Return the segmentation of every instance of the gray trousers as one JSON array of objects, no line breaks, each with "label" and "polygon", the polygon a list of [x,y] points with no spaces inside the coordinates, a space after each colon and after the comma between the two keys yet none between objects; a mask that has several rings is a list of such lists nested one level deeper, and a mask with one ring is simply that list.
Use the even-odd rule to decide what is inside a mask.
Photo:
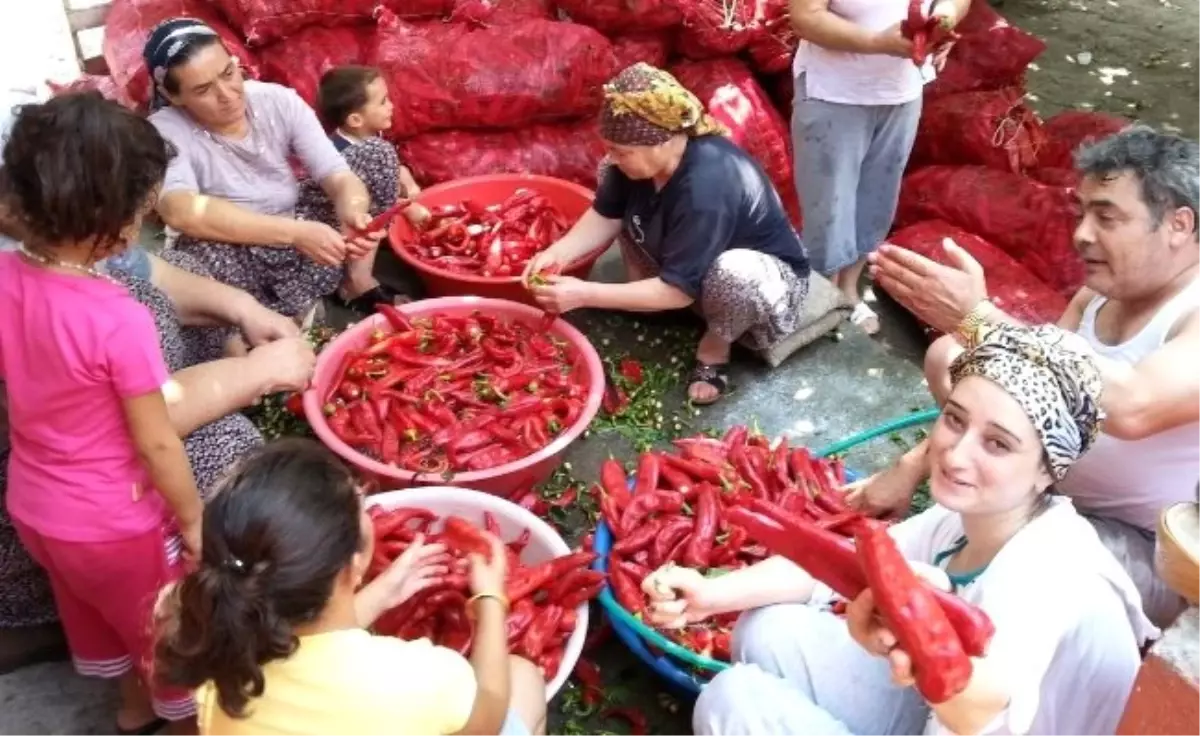
[{"label": "gray trousers", "polygon": [[869,654],[851,639],[843,620],[825,611],[804,604],[775,605],[746,612],[738,620],[732,641],[734,666],[714,677],[699,695],[693,715],[693,728],[696,735],[717,734],[923,734],[930,709],[913,688],[899,688],[892,683],[887,661]]},{"label": "gray trousers", "polygon": [[922,98],[900,105],[855,105],[834,103],[808,98],[804,73],[796,77],[792,129],[796,181],[803,212],[803,237],[813,269],[828,277],[872,253],[890,232],[898,201],[901,181],[915,139],[922,106]]},{"label": "gray trousers", "polygon": [[1187,606],[1186,601],[1169,587],[1156,571],[1154,562],[1155,546],[1154,535],[1144,530],[1117,520],[1084,514],[1095,529],[1100,539],[1127,572],[1141,596],[1143,611],[1154,625],[1164,630],[1180,615]]}]

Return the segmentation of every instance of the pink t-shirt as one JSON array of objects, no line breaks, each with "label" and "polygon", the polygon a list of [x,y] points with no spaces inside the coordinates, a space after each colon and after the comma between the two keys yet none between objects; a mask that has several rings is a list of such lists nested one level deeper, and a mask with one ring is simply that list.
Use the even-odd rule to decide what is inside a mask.
[{"label": "pink t-shirt", "polygon": [[6,506],[12,516],[41,534],[66,541],[93,542],[116,540],[143,533],[163,523],[167,510],[163,498],[151,488],[148,473],[140,461],[125,420],[121,401],[160,389],[169,378],[152,315],[120,285],[94,277],[53,272],[29,263],[16,253],[0,253],[0,381],[6,383],[11,443]]}]

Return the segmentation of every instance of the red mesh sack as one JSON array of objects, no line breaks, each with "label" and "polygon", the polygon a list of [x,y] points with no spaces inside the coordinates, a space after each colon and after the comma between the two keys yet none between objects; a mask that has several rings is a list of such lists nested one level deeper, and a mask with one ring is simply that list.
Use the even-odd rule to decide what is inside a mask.
[{"label": "red mesh sack", "polygon": [[911,157],[913,164],[976,164],[1007,171],[1020,172],[1036,167],[1044,139],[1040,120],[1024,103],[1024,97],[1020,90],[1007,89],[994,91],[964,93],[936,98],[927,102],[923,110]]},{"label": "red mesh sack", "polygon": [[1072,110],[1060,113],[1045,120],[1044,128],[1046,143],[1039,158],[1040,164],[1045,167],[1070,168],[1074,166],[1073,153],[1084,144],[1105,138],[1122,130],[1131,124],[1128,119],[1094,112]]},{"label": "red mesh sack", "polygon": [[330,69],[339,66],[365,63],[371,48],[374,26],[345,27],[309,27],[288,38],[262,49],[260,53],[261,72],[263,80],[291,87],[311,106],[315,106],[321,76]]},{"label": "red mesh sack", "polygon": [[553,15],[549,0],[454,0],[453,7],[447,20],[453,23],[462,22],[478,26],[501,25],[520,22],[532,18],[550,19]]},{"label": "red mesh sack", "polygon": [[558,177],[595,189],[598,165],[606,153],[595,119],[576,123],[533,125],[512,131],[480,130],[457,130],[430,132],[397,143],[398,155],[422,185],[430,185],[464,177],[506,173],[524,173]]},{"label": "red mesh sack", "polygon": [[213,6],[223,13],[230,25],[240,30],[250,46],[257,46],[288,37],[303,28],[318,25],[324,27],[361,23],[371,20],[376,0],[210,0]]},{"label": "red mesh sack", "polygon": [[1080,176],[1074,168],[1040,167],[1027,173],[1027,176],[1047,185],[1064,187],[1073,189],[1078,187]]},{"label": "red mesh sack", "polygon": [[1066,308],[1068,299],[1047,285],[1031,272],[1002,250],[986,240],[940,220],[922,222],[896,231],[888,238],[888,242],[906,248],[934,261],[950,265],[942,244],[943,238],[949,238],[973,256],[983,267],[986,277],[989,295],[995,304],[1005,312],[1028,324],[1051,324],[1057,322]]},{"label": "red mesh sack", "polygon": [[993,90],[1022,84],[1025,72],[1030,63],[1046,50],[1046,45],[1039,39],[1011,25],[983,2],[973,2],[971,10],[957,29],[961,36],[951,49],[944,68],[933,82],[925,88],[926,99],[964,92]]},{"label": "red mesh sack", "polygon": [[91,91],[99,92],[106,99],[131,108],[135,106],[110,75],[100,75],[84,74],[74,81],[67,83],[58,83],[51,81],[47,81],[47,85],[53,96]]},{"label": "red mesh sack", "polygon": [[688,59],[701,60],[734,55],[740,53],[763,31],[762,24],[765,0],[677,0],[684,23],[679,35],[677,46],[679,52]]},{"label": "red mesh sack", "polygon": [[773,74],[791,70],[794,56],[800,40],[791,27],[787,0],[766,0],[762,31],[749,42],[746,50],[752,65],[759,74]]},{"label": "red mesh sack", "polygon": [[461,24],[436,23],[419,26],[405,23],[385,13],[380,21],[373,61],[388,79],[395,108],[392,134],[395,140],[438,129],[471,128],[510,128],[597,113],[602,97],[602,85],[616,73],[611,43],[596,30],[573,23],[531,19],[512,25],[476,28]]},{"label": "red mesh sack", "polygon": [[557,0],[557,7],[566,12],[572,21],[596,28],[607,33],[621,33],[667,29],[679,25],[683,19],[675,0]]},{"label": "red mesh sack", "polygon": [[898,227],[932,219],[941,219],[976,234],[1001,248],[1059,293],[1069,297],[1082,285],[1085,274],[1084,264],[1073,247],[1073,235],[1078,219],[1075,195],[1069,188],[1046,185],[1021,175],[982,167],[929,166],[911,173],[903,180],[896,222]]},{"label": "red mesh sack", "polygon": [[259,75],[257,56],[244,46],[240,35],[234,32],[207,4],[193,0],[113,0],[108,13],[103,42],[103,55],[114,81],[124,92],[125,96],[139,107],[145,107],[150,100],[152,86],[142,58],[143,47],[153,29],[163,21],[179,17],[193,17],[210,25],[219,35],[230,53],[239,58],[243,69],[248,76],[255,78]]},{"label": "red mesh sack", "polygon": [[745,64],[737,59],[720,59],[711,61],[682,61],[672,66],[669,71],[701,100],[712,115],[731,130],[731,139],[759,162],[776,188],[794,225],[800,226],[800,207],[795,185],[789,128]]},{"label": "red mesh sack", "polygon": [[645,62],[655,67],[662,68],[666,66],[671,50],[671,40],[669,36],[662,33],[646,32],[622,35],[613,39],[613,50],[616,61],[616,68],[618,72],[638,62]]},{"label": "red mesh sack", "polygon": [[439,18],[453,11],[457,0],[378,0],[376,7],[376,15],[385,10],[398,18],[408,19]]}]

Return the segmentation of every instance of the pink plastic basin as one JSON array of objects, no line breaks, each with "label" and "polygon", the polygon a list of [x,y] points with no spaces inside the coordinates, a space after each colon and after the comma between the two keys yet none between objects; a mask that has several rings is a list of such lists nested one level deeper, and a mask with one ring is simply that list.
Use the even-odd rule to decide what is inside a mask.
[{"label": "pink plastic basin", "polygon": [[[385,509],[421,507],[431,511],[443,518],[450,515],[457,515],[481,525],[484,512],[490,512],[497,521],[504,542],[515,540],[525,529],[530,531],[530,541],[521,554],[523,564],[531,565],[569,554],[571,550],[559,534],[549,525],[525,509],[511,502],[478,491],[455,487],[440,486],[374,494],[367,501],[367,506],[378,505]],[[587,631],[589,618],[588,603],[578,606],[576,627],[566,642],[562,663],[556,676],[545,686],[547,703],[556,695],[572,672],[581,654]]]},{"label": "pink plastic basin", "polygon": [[[500,203],[520,188],[532,189],[542,194],[560,210],[569,223],[573,223],[590,208],[594,195],[592,191],[572,182],[545,176],[514,174],[498,174],[460,179],[434,186],[422,191],[416,201],[428,207],[458,203],[469,199],[485,204]],[[520,274],[510,277],[486,277],[449,271],[430,264],[418,258],[402,244],[417,237],[416,231],[406,218],[398,217],[392,221],[388,240],[397,256],[416,270],[430,296],[474,295],[516,301],[532,305],[532,297],[520,280]],[[564,268],[563,274],[586,280],[594,263],[609,246],[604,245]]]},{"label": "pink plastic basin", "polygon": [[[557,469],[568,446],[584,431],[599,409],[605,383],[604,371],[599,355],[584,335],[562,319],[557,319],[549,331],[572,346],[576,355],[576,369],[589,390],[579,419],[544,448],[517,461],[485,470],[457,473],[452,479],[453,484],[507,496],[518,489],[544,481]],[[358,469],[379,480],[383,488],[405,488],[415,486],[444,485],[448,480],[441,475],[419,474],[379,462],[360,453],[340,440],[327,424],[320,402],[345,354],[349,351],[366,347],[373,330],[393,331],[383,315],[373,315],[350,328],[327,345],[318,357],[311,386],[303,395],[305,415],[318,438],[334,452]],[[461,296],[424,300],[399,307],[410,318],[436,314],[455,316],[480,311],[490,315],[536,324],[543,318],[543,312],[529,306],[503,300]]]}]

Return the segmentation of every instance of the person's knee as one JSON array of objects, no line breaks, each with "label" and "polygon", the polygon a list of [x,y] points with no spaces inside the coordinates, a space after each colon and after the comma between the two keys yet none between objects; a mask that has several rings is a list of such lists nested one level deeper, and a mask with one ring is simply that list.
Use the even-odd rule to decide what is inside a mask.
[{"label": "person's knee", "polygon": [[738,665],[718,673],[702,689],[695,703],[692,716],[693,732],[697,736],[705,736],[727,732],[721,725],[728,722],[735,713],[739,703],[746,703],[746,682],[750,675],[752,668]]},{"label": "person's knee", "polygon": [[763,255],[755,251],[737,248],[725,251],[718,256],[710,267],[705,280],[719,278],[726,287],[735,291],[740,292],[759,288],[763,279],[763,270],[758,262],[759,257]]},{"label": "person's knee", "polygon": [[759,663],[768,661],[777,645],[776,639],[781,631],[786,631],[788,626],[793,625],[794,621],[789,622],[788,612],[789,606],[776,605],[744,611],[738,619],[734,628],[731,644],[731,653],[734,662]]},{"label": "person's knee", "polygon": [[930,389],[939,403],[944,401],[949,388],[949,371],[951,363],[962,352],[962,348],[952,336],[944,335],[933,342],[927,350],[924,359],[924,374]]},{"label": "person's knee", "polygon": [[509,655],[510,677],[511,709],[529,730],[533,734],[544,733],[546,720],[546,682],[540,669],[530,660],[514,655]]}]

